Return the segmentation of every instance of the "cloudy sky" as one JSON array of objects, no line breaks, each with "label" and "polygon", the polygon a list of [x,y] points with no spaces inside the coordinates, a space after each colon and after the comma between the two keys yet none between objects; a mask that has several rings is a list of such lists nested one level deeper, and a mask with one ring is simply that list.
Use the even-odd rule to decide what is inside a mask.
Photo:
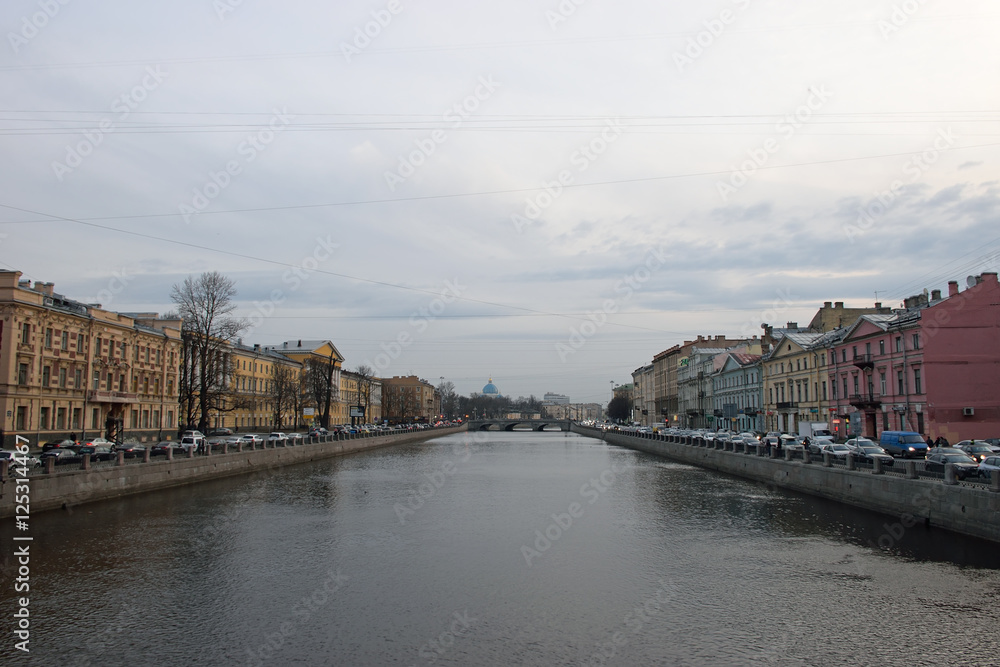
[{"label": "cloudy sky", "polygon": [[562,392],[576,401],[607,401],[611,388],[663,349],[697,335],[759,334],[761,322],[808,321],[823,301],[896,305],[906,296],[999,266],[1000,137],[999,6],[985,0],[870,0],[678,2],[571,0],[491,2],[184,0],[149,4],[119,0],[6,0],[0,9],[2,102],[0,142],[0,266],[55,285],[65,295],[121,311],[170,310],[169,287],[190,275],[217,269],[237,281],[241,314],[253,323],[243,340],[269,345],[296,338],[330,338],[346,357],[348,369],[367,362],[385,375],[417,374],[436,383],[444,376],[462,393],[479,390],[490,376],[510,396]]}]

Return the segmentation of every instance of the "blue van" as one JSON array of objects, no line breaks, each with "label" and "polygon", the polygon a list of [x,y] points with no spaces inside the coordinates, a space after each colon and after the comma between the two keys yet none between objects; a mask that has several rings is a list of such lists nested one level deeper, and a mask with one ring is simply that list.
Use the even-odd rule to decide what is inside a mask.
[{"label": "blue van", "polygon": [[884,431],[880,437],[880,445],[888,453],[894,456],[906,458],[925,458],[928,452],[928,447],[922,435],[916,432],[898,431]]}]

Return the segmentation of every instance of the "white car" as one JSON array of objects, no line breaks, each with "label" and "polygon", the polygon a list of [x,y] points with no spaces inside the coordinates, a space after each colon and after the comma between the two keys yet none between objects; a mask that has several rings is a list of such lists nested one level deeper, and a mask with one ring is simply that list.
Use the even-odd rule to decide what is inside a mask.
[{"label": "white car", "polygon": [[845,444],[829,444],[822,451],[830,452],[833,457],[846,459],[847,455],[852,452]]},{"label": "white car", "polygon": [[978,469],[980,478],[991,480],[992,475],[997,471],[1000,471],[1000,456],[989,456],[979,463]]},{"label": "white car", "polygon": [[4,450],[0,452],[0,461],[6,460],[10,462],[9,465],[10,468],[17,467],[21,467],[22,464],[26,463],[29,468],[42,466],[41,461],[37,457],[24,455],[14,451]]},{"label": "white car", "polygon": [[864,447],[878,446],[879,444],[867,438],[861,437],[846,440],[845,444],[853,453]]},{"label": "white car", "polygon": [[284,444],[288,441],[289,437],[288,435],[282,432],[273,432],[268,435],[267,442],[273,445],[279,443]]}]

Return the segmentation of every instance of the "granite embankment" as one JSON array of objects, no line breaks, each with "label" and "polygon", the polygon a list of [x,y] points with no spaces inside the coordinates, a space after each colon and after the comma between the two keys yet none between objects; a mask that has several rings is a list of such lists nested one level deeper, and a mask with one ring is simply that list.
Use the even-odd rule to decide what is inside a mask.
[{"label": "granite embankment", "polygon": [[[119,459],[117,463],[94,465],[85,470],[81,464],[67,464],[47,473],[36,468],[26,479],[31,513],[199,482],[235,475],[263,472],[276,467],[318,460],[355,452],[422,441],[464,431],[464,426],[429,429],[383,435],[307,438],[290,441],[287,446],[237,450],[236,446],[229,446],[226,451],[204,455],[147,461]],[[16,504],[22,504],[25,497],[20,491],[15,492],[15,483],[22,478],[4,465],[3,482],[0,486],[0,517],[14,516]]]},{"label": "granite embankment", "polygon": [[599,438],[608,443],[657,455],[678,461],[837,501],[890,515],[904,528],[920,523],[1000,543],[1000,475],[987,484],[960,483],[949,473],[938,479],[917,477],[915,461],[896,461],[892,468],[854,468],[853,463],[834,462],[829,455],[811,460],[800,453],[793,459],[791,451],[779,458],[765,457],[763,448],[750,447],[744,450],[720,449],[700,438],[659,434],[636,434],[596,429],[574,425],[573,431],[586,436]]}]

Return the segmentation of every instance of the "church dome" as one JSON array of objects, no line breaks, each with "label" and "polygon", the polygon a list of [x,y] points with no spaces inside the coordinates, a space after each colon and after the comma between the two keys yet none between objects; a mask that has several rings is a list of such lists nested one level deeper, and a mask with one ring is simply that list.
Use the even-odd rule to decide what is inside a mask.
[{"label": "church dome", "polygon": [[488,396],[500,396],[500,391],[498,387],[494,384],[492,378],[490,378],[488,383],[484,387],[481,394]]}]

